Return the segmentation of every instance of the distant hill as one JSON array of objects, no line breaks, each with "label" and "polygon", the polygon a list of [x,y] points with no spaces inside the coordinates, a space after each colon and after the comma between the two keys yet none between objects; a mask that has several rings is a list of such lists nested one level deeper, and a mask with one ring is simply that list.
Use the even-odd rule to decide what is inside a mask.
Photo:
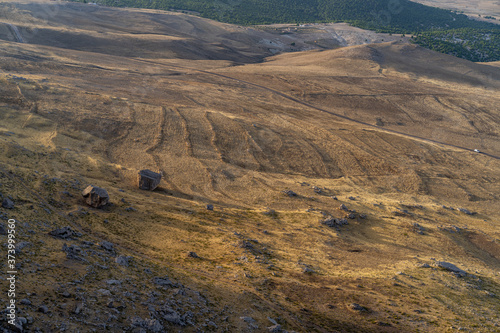
[{"label": "distant hill", "polygon": [[[99,4],[108,6],[144,8],[179,11],[233,24],[249,25],[283,23],[346,22],[358,27],[379,32],[409,34],[427,34],[414,40],[415,43],[427,48],[473,61],[500,61],[500,53],[497,42],[489,43],[491,32],[500,33],[500,25],[470,19],[466,15],[443,9],[428,6],[405,0],[241,0],[215,0],[209,1],[193,0],[95,0]],[[79,2],[87,2],[87,0],[71,0]],[[457,31],[461,32],[456,39]],[[466,28],[467,34],[462,33]]]},{"label": "distant hill", "polygon": [[[386,32],[401,33],[413,33],[438,29],[478,28],[487,29],[500,29],[500,27],[493,24],[471,20],[465,15],[446,10],[428,6],[405,0],[244,0],[215,0],[209,1],[193,0],[95,0],[98,4],[121,7],[129,7],[187,11],[194,12],[204,17],[229,23],[246,25],[284,23],[331,22],[349,22],[359,27]],[[86,0],[74,0],[72,1],[86,2]]]}]

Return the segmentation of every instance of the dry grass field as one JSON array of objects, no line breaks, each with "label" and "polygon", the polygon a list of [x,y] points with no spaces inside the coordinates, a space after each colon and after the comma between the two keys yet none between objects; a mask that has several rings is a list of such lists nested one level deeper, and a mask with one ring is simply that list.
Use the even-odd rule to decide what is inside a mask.
[{"label": "dry grass field", "polygon": [[[275,55],[260,41],[276,36],[265,31],[231,26],[177,13],[105,8],[88,5],[47,2],[2,2],[0,10],[0,98],[0,194],[13,199],[14,209],[0,208],[1,217],[17,219],[18,264],[17,303],[24,331],[129,332],[266,332],[271,327],[300,332],[497,332],[500,324],[500,143],[500,69],[497,64],[478,64],[432,52],[401,41]],[[85,206],[80,193],[89,183],[107,189],[112,203],[101,210]],[[137,172],[143,168],[163,172],[163,180],[155,192],[137,189]],[[49,236],[47,232],[67,225],[80,234],[63,240]],[[348,224],[331,228],[321,222],[329,217],[348,220]],[[464,270],[456,274],[438,266],[442,260]],[[26,44],[17,42],[9,23],[17,26]],[[52,16],[40,19],[40,10],[57,7]],[[115,262],[122,256],[131,256],[128,266]],[[78,249],[61,251],[64,243]],[[2,318],[2,326],[14,329]],[[6,292],[0,298],[7,305]]]}]

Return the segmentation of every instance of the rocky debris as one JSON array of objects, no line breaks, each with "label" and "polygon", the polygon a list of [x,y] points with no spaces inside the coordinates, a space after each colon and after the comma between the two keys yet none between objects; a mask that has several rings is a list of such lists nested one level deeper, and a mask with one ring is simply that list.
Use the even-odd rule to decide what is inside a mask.
[{"label": "rocky debris", "polygon": [[66,253],[66,256],[68,259],[79,260],[81,261],[84,260],[82,256],[81,255],[83,254],[81,248],[76,245],[71,244],[71,245],[68,246],[65,242],[62,248],[62,251]]},{"label": "rocky debris", "polygon": [[294,197],[298,196],[294,191],[290,190],[285,190],[282,192],[290,197]]},{"label": "rocky debris", "polygon": [[352,196],[348,197],[349,200],[354,200],[352,201],[356,200],[356,198]]},{"label": "rocky debris", "polygon": [[347,219],[343,218],[337,218],[329,217],[321,222],[321,223],[333,228],[345,225],[349,224],[348,223]]},{"label": "rocky debris", "polygon": [[184,320],[180,314],[176,311],[168,306],[164,306],[159,312],[160,316],[165,320],[171,323],[176,325],[185,326],[186,324]]},{"label": "rocky debris", "polygon": [[119,265],[123,266],[128,267],[132,258],[131,256],[127,256],[119,255],[115,260],[115,262]]},{"label": "rocky debris", "polygon": [[359,217],[361,219],[366,219],[367,217],[367,215],[365,214],[360,214]]},{"label": "rocky debris", "polygon": [[22,249],[24,249],[24,248],[32,245],[33,244],[27,241],[22,241],[18,243],[16,247],[16,253],[21,253]]},{"label": "rocky debris", "polygon": [[139,171],[138,176],[138,178],[139,188],[143,190],[148,190],[152,191],[157,188],[157,187],[160,183],[162,177],[162,173],[157,173],[147,169],[146,169]]},{"label": "rocky debris", "polygon": [[457,227],[459,226],[452,225],[450,226],[445,226],[447,227],[442,226],[438,226],[438,229],[443,231],[455,233],[460,233],[462,232],[462,228]]},{"label": "rocky debris", "polygon": [[129,207],[124,210],[128,212],[134,212],[138,210],[133,207]]},{"label": "rocky debris", "polygon": [[4,224],[2,224],[4,223],[0,224],[0,235],[6,235],[8,234],[7,229],[6,229]]},{"label": "rocky debris", "polygon": [[347,216],[348,219],[355,219],[356,218],[356,214],[353,213],[349,213]]},{"label": "rocky debris", "polygon": [[153,279],[153,283],[160,286],[165,287],[178,287],[180,286],[176,283],[172,282],[169,278],[165,276],[166,277],[156,277]]},{"label": "rocky debris", "polygon": [[426,263],[422,263],[422,264],[417,265],[417,267],[422,268],[431,268],[431,267],[430,265]]},{"label": "rocky debris", "polygon": [[201,258],[194,252],[191,251],[187,253],[188,257],[194,258],[198,258],[196,259]]},{"label": "rocky debris", "polygon": [[122,282],[119,280],[114,279],[110,279],[105,281],[107,283],[105,284],[112,285],[121,285]]},{"label": "rocky debris", "polygon": [[24,305],[30,305],[32,304],[30,300],[25,298],[23,299],[21,299],[20,303]]},{"label": "rocky debris", "polygon": [[256,322],[252,317],[247,316],[244,316],[240,317],[240,319],[247,323],[249,327],[249,328],[254,329],[258,329],[259,327]]},{"label": "rocky debris", "polygon": [[311,274],[315,273],[314,269],[310,268],[312,267],[306,266],[303,269],[303,273],[307,274]]},{"label": "rocky debris", "polygon": [[465,271],[452,264],[448,262],[440,261],[438,261],[435,263],[437,267],[444,269],[453,273],[458,277],[464,277],[468,274]]},{"label": "rocky debris", "polygon": [[84,191],[83,189],[82,195],[85,199],[85,202],[90,206],[96,208],[100,208],[108,204],[109,200],[109,196],[106,190],[92,185],[89,185]]},{"label": "rocky debris", "polygon": [[267,208],[267,210],[263,212],[263,214],[271,217],[276,218],[278,214],[277,213],[274,209]]},{"label": "rocky debris", "polygon": [[214,206],[211,204],[207,204],[206,207],[207,210],[213,211],[214,210]]},{"label": "rocky debris", "polygon": [[283,331],[282,326],[278,324],[268,327],[267,328],[268,331],[272,333],[282,333]]},{"label": "rocky debris", "polygon": [[315,186],[313,188],[314,192],[318,194],[322,194],[322,191],[319,187]]},{"label": "rocky debris", "polygon": [[349,210],[345,204],[341,204],[339,207],[340,210],[349,211]]},{"label": "rocky debris", "polygon": [[13,209],[14,207],[14,203],[11,199],[7,198],[4,198],[2,202],[2,207],[8,209]]},{"label": "rocky debris", "polygon": [[74,237],[80,237],[81,235],[81,233],[75,232],[69,226],[65,226],[65,227],[53,230],[54,231],[49,232],[49,236],[50,235],[57,238],[64,239],[70,239]]},{"label": "rocky debris", "polygon": [[102,241],[100,244],[101,248],[105,249],[106,250],[112,252],[110,251],[114,251],[114,244],[110,242],[106,241]]},{"label": "rocky debris", "polygon": [[47,306],[45,305],[41,305],[38,309],[38,311],[45,314],[49,312],[49,310]]},{"label": "rocky debris", "polygon": [[[150,332],[157,333],[164,332],[165,330],[161,322],[156,319],[151,318],[143,319],[137,317],[132,319],[132,326],[144,328],[146,331],[144,332]],[[144,331],[140,331],[138,332],[142,332]]]},{"label": "rocky debris", "polygon": [[411,232],[412,231],[418,234],[423,235],[424,235],[425,228],[421,226],[421,225],[415,222],[410,225]]},{"label": "rocky debris", "polygon": [[368,310],[367,308],[360,305],[356,303],[352,303],[348,305],[348,308],[354,311],[363,312],[367,312]]},{"label": "rocky debris", "polygon": [[459,208],[459,211],[465,214],[470,215],[474,215],[478,214],[476,212],[472,212],[467,209],[463,208]]},{"label": "rocky debris", "polygon": [[338,200],[339,199],[335,196],[330,197],[334,200]]}]

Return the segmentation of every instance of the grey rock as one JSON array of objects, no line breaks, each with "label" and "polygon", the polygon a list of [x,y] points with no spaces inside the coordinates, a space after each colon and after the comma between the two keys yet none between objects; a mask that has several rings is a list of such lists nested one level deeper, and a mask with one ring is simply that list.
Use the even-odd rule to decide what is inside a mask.
[{"label": "grey rock", "polygon": [[345,225],[349,224],[348,223],[347,219],[343,218],[341,219],[330,217],[321,222],[321,223],[333,228]]},{"label": "grey rock", "polygon": [[463,270],[452,264],[448,262],[441,261],[437,261],[436,264],[437,267],[447,270],[451,272],[456,273],[457,276],[463,277],[467,275],[467,273]]},{"label": "grey rock", "polygon": [[357,216],[353,213],[349,213],[347,216],[348,219],[355,219],[356,217]]},{"label": "grey rock", "polygon": [[278,324],[268,327],[267,328],[268,331],[272,333],[279,333],[283,332],[282,326]]},{"label": "grey rock", "polygon": [[290,190],[285,190],[282,192],[290,197],[294,197],[298,196],[294,191]]},{"label": "grey rock", "polygon": [[21,299],[20,303],[24,305],[30,305],[32,304],[30,300],[25,298],[26,299]]},{"label": "grey rock", "polygon": [[121,285],[122,282],[120,280],[110,279],[105,281],[107,282],[106,283],[109,285]]},{"label": "grey rock", "polygon": [[106,205],[109,201],[109,196],[106,190],[92,185],[89,185],[82,193],[82,195],[85,199],[86,203],[90,206],[96,208],[100,208]]},{"label": "grey rock", "polygon": [[207,204],[206,207],[207,210],[209,210],[213,211],[214,210],[214,206],[211,204]]},{"label": "grey rock", "polygon": [[201,258],[194,252],[188,252],[188,257],[195,258]]},{"label": "grey rock", "polygon": [[138,176],[139,189],[152,191],[157,188],[157,187],[160,183],[162,177],[162,173],[157,173],[147,169],[146,169],[139,171]]},{"label": "grey rock", "polygon": [[129,266],[130,261],[132,258],[131,256],[127,256],[119,255],[115,260],[115,262],[119,265],[127,267]]},{"label": "grey rock", "polygon": [[0,235],[6,235],[8,234],[7,229],[6,229],[4,224],[2,222],[0,225]]},{"label": "grey rock", "polygon": [[69,226],[65,226],[65,227],[53,230],[54,231],[49,232],[49,236],[50,235],[57,238],[63,239],[67,239],[81,236],[81,234],[77,232],[74,232]]},{"label": "grey rock", "polygon": [[100,244],[101,248],[102,248],[108,251],[114,251],[114,247],[113,243],[106,241],[102,241]]},{"label": "grey rock", "polygon": [[167,277],[155,277],[152,282],[160,286],[171,287],[175,287],[178,285],[174,283]]},{"label": "grey rock", "polygon": [[80,314],[82,311],[84,307],[84,304],[82,303],[78,303],[75,308],[73,312],[76,314]]},{"label": "grey rock", "polygon": [[185,323],[181,316],[178,312],[168,306],[163,308],[159,311],[163,319],[173,324],[179,325],[181,326],[185,326]]},{"label": "grey rock", "polygon": [[64,243],[62,249],[62,251],[66,253],[66,257],[69,259],[78,260],[83,260],[81,254],[83,254],[81,248],[76,245],[74,245],[72,244],[68,246],[66,243]]},{"label": "grey rock", "polygon": [[346,211],[348,211],[348,209],[346,205],[345,204],[341,204],[339,207],[339,209]]},{"label": "grey rock", "polygon": [[11,199],[7,198],[5,198],[2,202],[2,207],[8,209],[13,209],[14,207],[14,203]]},{"label": "grey rock", "polygon": [[470,215],[474,215],[477,213],[473,212],[472,212],[467,209],[463,208],[459,208],[459,211],[465,214]]},{"label": "grey rock", "polygon": [[49,312],[49,310],[47,306],[45,305],[41,305],[38,309],[38,311],[45,314]]},{"label": "grey rock", "polygon": [[350,303],[348,307],[352,310],[361,312],[365,312],[369,310],[367,308],[360,305],[356,303]]}]

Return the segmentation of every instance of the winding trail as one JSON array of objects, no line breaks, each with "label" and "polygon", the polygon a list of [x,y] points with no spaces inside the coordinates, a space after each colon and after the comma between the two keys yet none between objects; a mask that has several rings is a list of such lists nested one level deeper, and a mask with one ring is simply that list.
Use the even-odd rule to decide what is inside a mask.
[{"label": "winding trail", "polygon": [[[134,58],[129,58],[133,61],[155,65],[169,68],[173,68],[192,71],[214,76],[215,76],[261,89],[279,96],[286,99],[302,105],[309,108],[338,117],[345,120],[365,126],[380,132],[384,132],[401,136],[415,140],[433,144],[436,144],[469,152],[476,153],[474,149],[439,141],[402,132],[390,129],[383,129],[375,125],[351,118],[347,116],[323,109],[274,89],[258,84],[222,74],[199,69],[184,66],[169,64],[165,64],[152,61]],[[500,160],[500,156],[499,156],[484,152],[479,153],[481,154],[496,159]]]}]

